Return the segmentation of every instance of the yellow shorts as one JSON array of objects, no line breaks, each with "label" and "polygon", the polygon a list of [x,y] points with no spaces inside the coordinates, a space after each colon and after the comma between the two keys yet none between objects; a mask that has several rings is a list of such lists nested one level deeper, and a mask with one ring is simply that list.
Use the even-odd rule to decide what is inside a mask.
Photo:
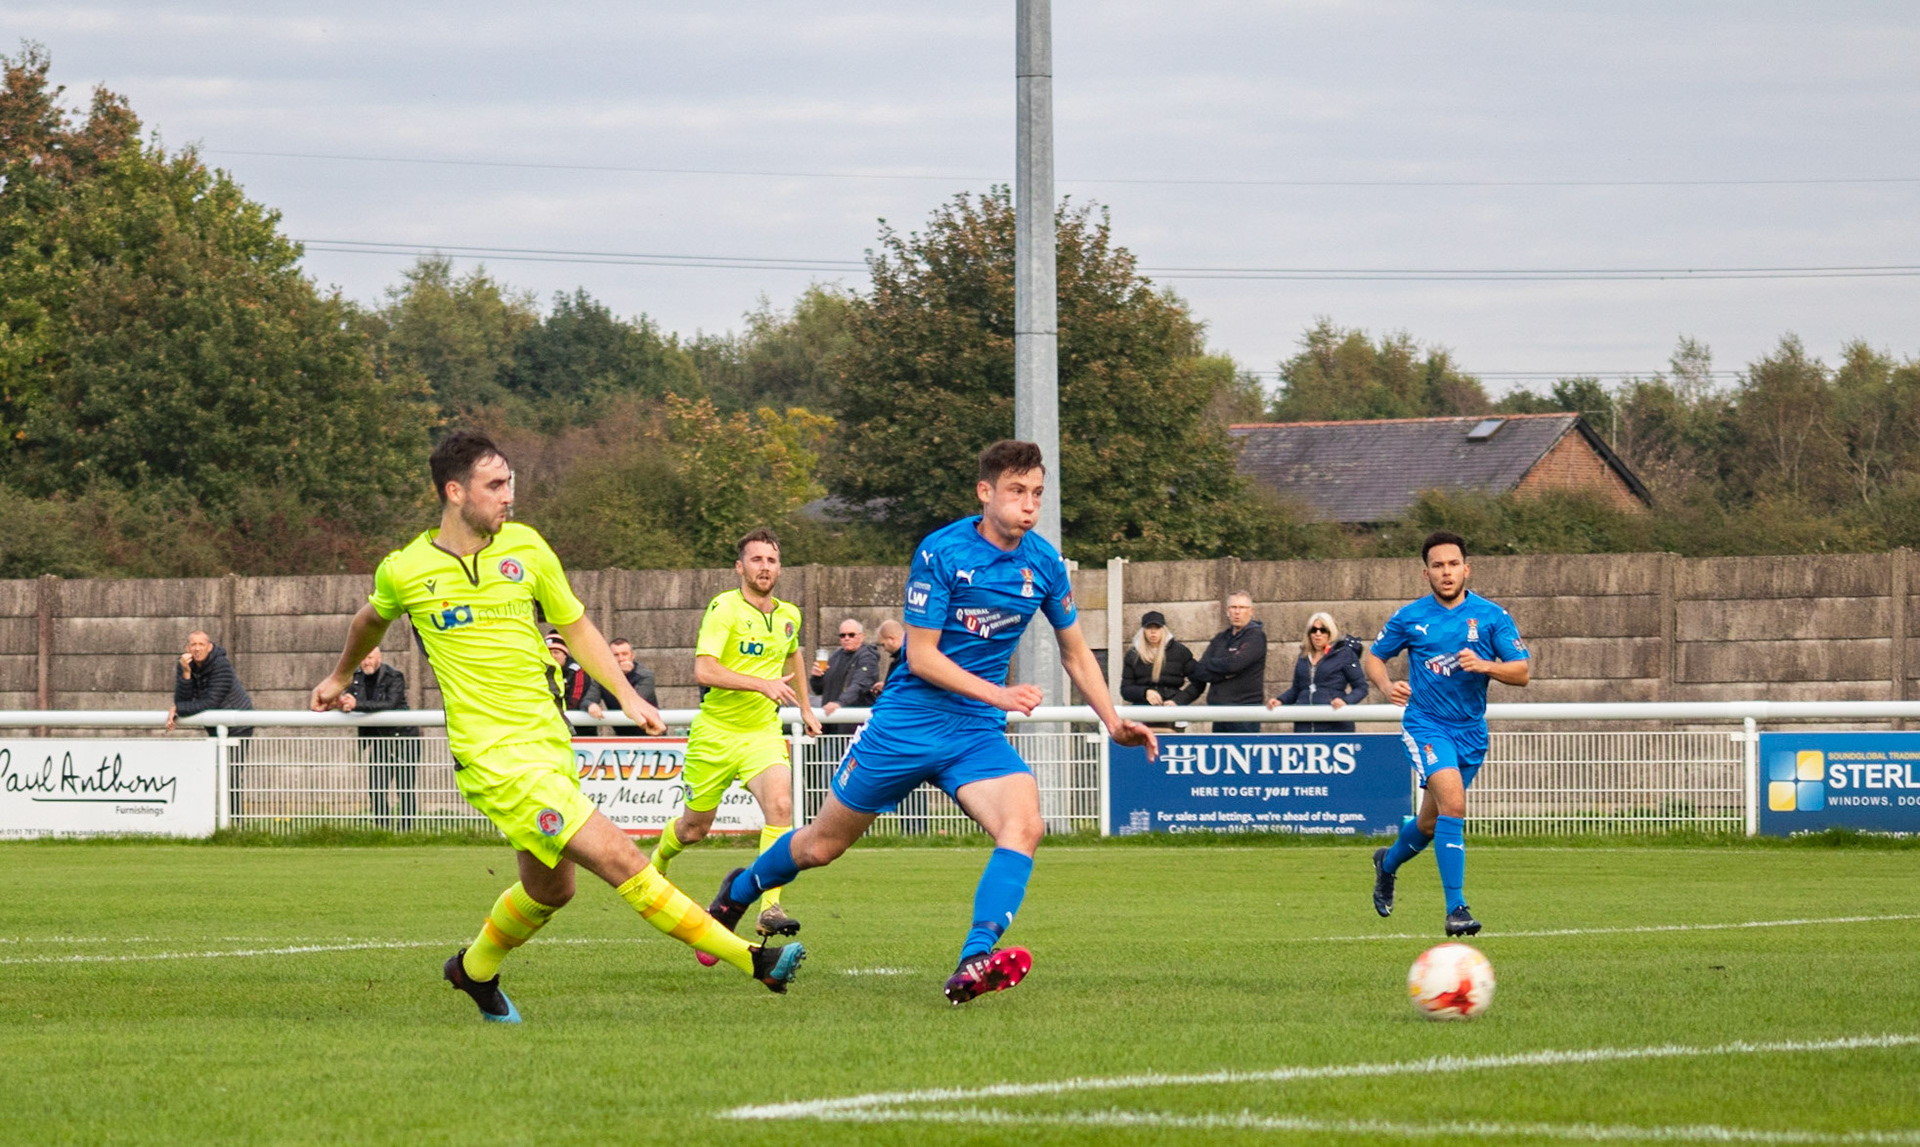
[{"label": "yellow shorts", "polygon": [[550,868],[557,865],[569,840],[596,810],[596,804],[581,791],[573,749],[568,741],[523,742],[496,746],[460,764],[455,773],[456,784],[467,802],[500,829],[515,849],[530,853]]},{"label": "yellow shorts", "polygon": [[771,767],[790,767],[790,744],[777,729],[758,731],[740,731],[713,724],[705,724],[697,719],[689,730],[683,778],[688,787],[686,809],[706,813],[718,808],[727,789],[737,778],[743,787]]}]

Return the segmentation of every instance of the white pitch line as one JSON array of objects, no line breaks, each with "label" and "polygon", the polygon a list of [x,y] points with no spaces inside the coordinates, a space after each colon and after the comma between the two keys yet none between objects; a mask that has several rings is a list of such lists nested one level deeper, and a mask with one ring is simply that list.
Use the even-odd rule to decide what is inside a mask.
[{"label": "white pitch line", "polygon": [[[1920,914],[1887,914],[1717,923],[1653,925],[1516,931],[1487,931],[1482,938],[1543,937],[1616,934],[1642,934],[1697,931],[1713,931],[1920,920]],[[1280,937],[1281,941],[1294,943],[1424,939],[1432,939],[1432,933],[1388,933],[1311,937]]]},{"label": "white pitch line", "polygon": [[1193,1074],[1146,1073],[1126,1076],[1081,1078],[1032,1083],[1007,1083],[974,1088],[952,1088],[873,1093],[851,1097],[737,1107],[720,1113],[722,1117],[743,1120],[813,1119],[820,1120],[869,1119],[877,1112],[900,1105],[947,1103],[974,1099],[1039,1096],[1166,1087],[1295,1082],[1305,1080],[1455,1073],[1509,1068],[1589,1064],[1637,1060],[1894,1048],[1920,1045],[1920,1035],[1894,1034],[1813,1041],[1737,1042],[1708,1046],[1663,1045],[1642,1047],[1543,1051],[1479,1057],[1446,1056],[1407,1061],[1286,1067],[1259,1071],[1228,1070]]},{"label": "white pitch line", "polygon": [[1263,1116],[1244,1111],[1235,1115],[1178,1115],[1169,1113],[1109,1111],[1081,1113],[1043,1114],[999,1111],[908,1111],[882,1110],[833,1117],[838,1122],[925,1122],[955,1125],[1100,1127],[1105,1128],[1168,1128],[1188,1130],[1238,1130],[1383,1136],[1407,1138],[1472,1137],[1528,1137],[1590,1142],[1636,1141],[1838,1145],[1863,1144],[1920,1144],[1920,1131],[1888,1131],[1832,1132],[1746,1128],[1712,1124],[1668,1126],[1478,1122],[1406,1123],[1371,1120],[1328,1120],[1286,1116]]},{"label": "white pitch line", "polygon": [[[427,941],[374,941],[328,944],[293,945],[279,947],[102,955],[74,955],[0,958],[0,965],[35,965],[146,962],[196,959],[241,958],[353,951],[394,950],[458,946],[459,940],[431,940]],[[635,938],[553,938],[543,942],[542,946],[632,943]]]}]

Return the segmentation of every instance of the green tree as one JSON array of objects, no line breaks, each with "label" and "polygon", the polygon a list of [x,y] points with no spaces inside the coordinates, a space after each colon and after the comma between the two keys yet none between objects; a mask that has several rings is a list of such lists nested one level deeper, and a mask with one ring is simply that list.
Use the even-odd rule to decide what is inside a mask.
[{"label": "green tree", "polygon": [[403,273],[403,283],[388,289],[386,305],[379,311],[386,350],[394,359],[427,379],[442,422],[473,418],[477,412],[509,401],[507,381],[521,339],[540,324],[540,316],[531,294],[511,290],[491,277],[482,265],[456,278],[449,257],[425,255]]},{"label": "green tree", "polygon": [[781,409],[800,407],[818,411],[831,409],[836,381],[833,364],[848,349],[853,296],[837,287],[814,284],[803,291],[788,311],[777,310],[763,297],[755,310],[746,316],[746,329],[738,335],[701,336],[689,348],[717,406],[723,411],[752,410],[765,406]]},{"label": "green tree", "polygon": [[1479,381],[1457,370],[1448,350],[1418,347],[1404,331],[1373,340],[1362,330],[1341,328],[1323,316],[1302,336],[1300,352],[1280,364],[1281,388],[1270,413],[1274,421],[1333,421],[1476,414],[1488,411],[1491,405]]},{"label": "green tree", "polygon": [[582,288],[570,294],[556,294],[550,313],[518,336],[503,378],[506,391],[530,403],[549,427],[595,421],[607,401],[624,394],[660,400],[670,393],[699,395],[703,388],[694,360],[644,316],[632,322],[620,320]]},{"label": "green tree", "polygon": [[139,142],[139,124],[121,98],[97,90],[85,124],[74,125],[47,84],[48,57],[32,46],[5,62],[6,88],[0,95],[0,153],[7,161],[0,196],[0,291],[6,299],[0,358],[6,444],[0,448],[0,477],[32,495],[81,494],[103,488],[167,493],[175,505],[199,505],[223,522],[269,490],[300,512],[362,527],[384,522],[413,500],[405,476],[425,452],[424,418],[408,380],[375,373],[367,332],[353,307],[338,296],[321,296],[298,269],[299,249],[278,232],[279,215],[247,199],[228,176],[205,167],[191,148],[173,155]]},{"label": "green tree", "polygon": [[[1151,558],[1233,553],[1258,557],[1271,542],[1272,511],[1235,472],[1233,451],[1223,427],[1206,416],[1221,388],[1233,384],[1233,371],[1204,353],[1203,331],[1181,300],[1136,275],[1134,256],[1113,243],[1106,214],[1064,204],[1056,214],[1059,330],[1060,458],[1049,462],[1062,481],[1063,524],[1068,555],[1102,560],[1111,555]],[[1005,187],[981,196],[961,195],[935,211],[925,232],[904,236],[883,225],[879,250],[869,258],[873,290],[851,302],[848,346],[837,362],[833,409],[842,428],[823,466],[829,488],[904,539],[978,509],[972,491],[978,450],[1013,431],[1014,206]]]}]

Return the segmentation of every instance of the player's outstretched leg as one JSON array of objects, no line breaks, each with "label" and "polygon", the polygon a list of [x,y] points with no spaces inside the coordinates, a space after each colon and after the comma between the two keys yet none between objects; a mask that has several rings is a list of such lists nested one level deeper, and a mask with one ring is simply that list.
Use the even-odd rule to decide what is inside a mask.
[{"label": "player's outstretched leg", "polygon": [[1425,849],[1431,843],[1432,837],[1421,830],[1417,817],[1405,817],[1395,844],[1374,853],[1375,878],[1373,892],[1373,906],[1381,917],[1390,916],[1394,905],[1397,869]]},{"label": "player's outstretched leg", "polygon": [[943,988],[949,1001],[957,1005],[987,993],[1012,988],[1022,980],[1031,968],[1032,956],[1023,948],[997,949],[993,947],[1012,923],[1021,904],[1033,869],[1033,858],[1011,849],[995,847],[976,890],[972,923],[955,972]]},{"label": "player's outstretched leg", "polygon": [[[781,887],[775,887],[764,891],[761,897],[762,910],[757,918],[756,932],[763,937],[797,935],[802,925],[786,913],[780,899]],[[765,852],[791,831],[791,825],[769,825],[763,826],[760,836],[761,852]]]},{"label": "player's outstretched leg", "polygon": [[681,842],[676,831],[678,824],[677,819],[668,823],[663,830],[649,859],[650,864],[657,870],[663,873],[667,871],[671,863],[688,846]]},{"label": "player's outstretched leg", "polygon": [[[535,900],[518,881],[497,898],[475,939],[446,964],[442,974],[449,982],[472,997],[487,1021],[520,1023],[519,1013],[499,988],[499,968],[509,953],[529,940],[561,908],[569,897],[549,895],[562,903],[550,906]],[[555,883],[558,888],[570,887],[570,876],[563,876]]]},{"label": "player's outstretched leg", "polygon": [[1446,899],[1447,913],[1444,932],[1449,936],[1474,935],[1482,929],[1480,923],[1474,919],[1465,902],[1463,887],[1466,861],[1463,818],[1443,815],[1436,819],[1436,861]]}]

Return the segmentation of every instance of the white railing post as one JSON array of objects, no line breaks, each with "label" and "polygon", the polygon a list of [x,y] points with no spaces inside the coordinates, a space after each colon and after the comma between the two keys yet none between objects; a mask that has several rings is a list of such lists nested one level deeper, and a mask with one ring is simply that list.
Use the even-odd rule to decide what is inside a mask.
[{"label": "white railing post", "polygon": [[790,727],[791,792],[792,807],[791,826],[797,829],[807,824],[805,781],[803,762],[804,758],[804,724],[795,721]]},{"label": "white railing post", "polygon": [[1744,784],[1745,836],[1756,837],[1759,831],[1759,736],[1756,719],[1747,716],[1743,722],[1745,736],[1744,755]]},{"label": "white railing post", "polygon": [[216,811],[216,827],[222,829],[232,826],[229,812],[230,794],[230,769],[228,761],[229,745],[228,726],[222,724],[217,727],[214,743],[216,750],[216,777],[215,790],[218,803]]},{"label": "white railing post", "polygon": [[1101,837],[1110,836],[1111,814],[1111,738],[1102,734],[1098,739],[1097,805],[1098,809],[1098,832]]}]

